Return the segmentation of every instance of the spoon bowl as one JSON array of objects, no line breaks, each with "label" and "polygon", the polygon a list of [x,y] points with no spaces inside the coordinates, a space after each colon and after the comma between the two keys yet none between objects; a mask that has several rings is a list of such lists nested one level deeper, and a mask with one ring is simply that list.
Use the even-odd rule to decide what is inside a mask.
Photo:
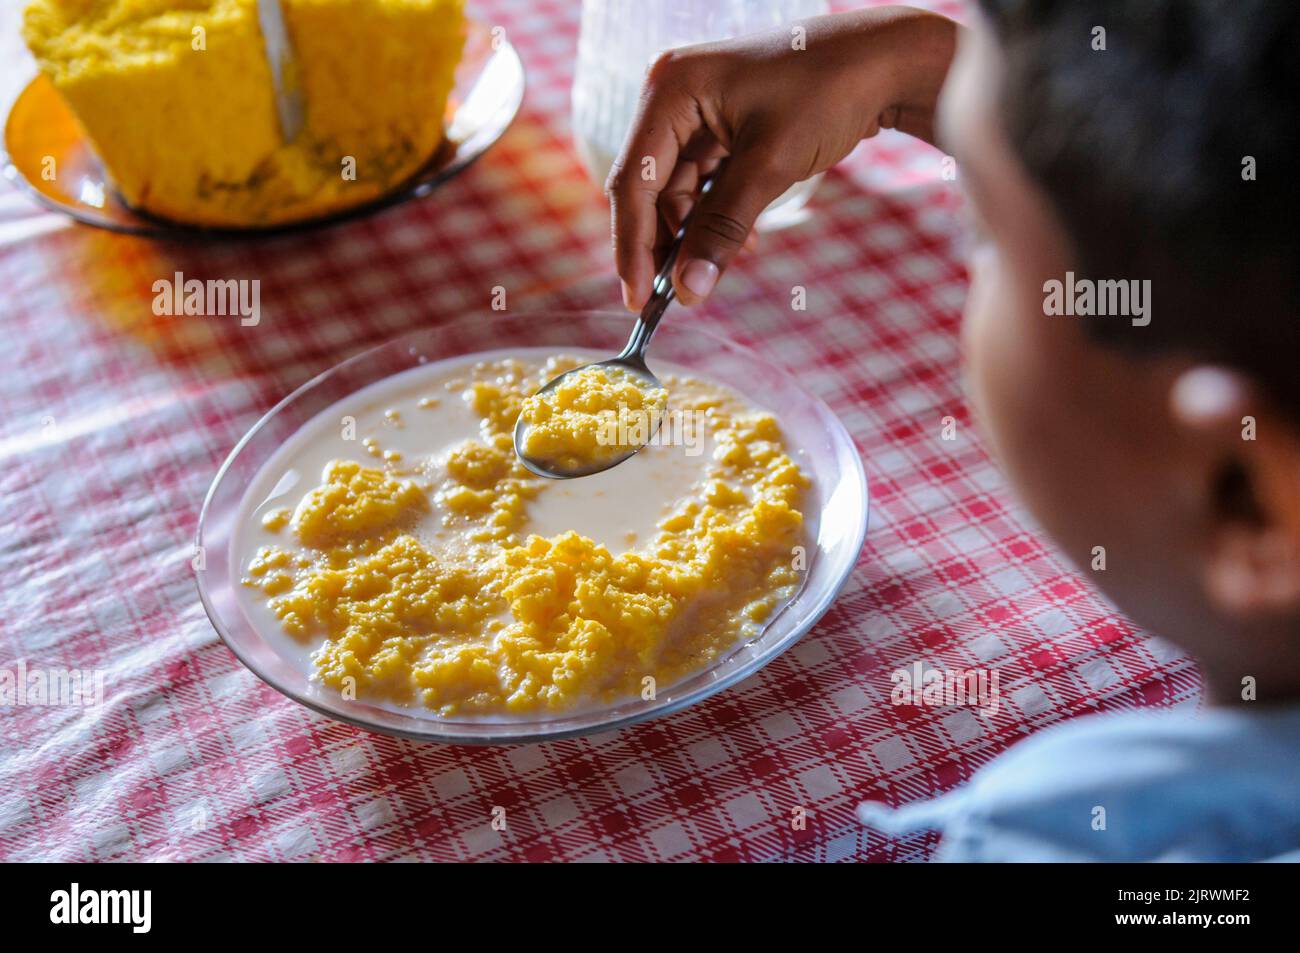
[{"label": "spoon bowl", "polygon": [[[619,465],[637,453],[652,441],[661,423],[662,414],[653,418],[644,443],[626,448],[626,452],[613,458],[590,462],[582,466],[562,466],[557,462],[543,460],[529,455],[523,450],[530,424],[521,413],[514,430],[514,447],[519,460],[531,472],[547,479],[571,479],[595,474]],[[580,366],[559,375],[536,392],[535,396],[541,396],[551,392],[570,376],[595,368],[613,369],[635,376],[646,390],[662,388],[662,384],[640,357],[625,354],[615,358]]]}]

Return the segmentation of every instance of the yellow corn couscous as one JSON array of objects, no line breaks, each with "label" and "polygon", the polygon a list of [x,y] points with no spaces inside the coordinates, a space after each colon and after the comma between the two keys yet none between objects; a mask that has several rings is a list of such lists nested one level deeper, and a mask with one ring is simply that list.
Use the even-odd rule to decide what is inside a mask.
[{"label": "yellow corn couscous", "polygon": [[[716,384],[667,376],[675,413],[695,414],[708,430],[708,451],[688,492],[665,509],[651,538],[620,553],[577,532],[533,533],[534,509],[565,484],[534,477],[515,458],[511,433],[527,395],[578,360],[554,359],[542,366],[509,360],[481,364],[455,386],[452,398],[410,397],[410,411],[381,416],[366,451],[400,434],[408,449],[427,425],[415,415],[446,412],[448,403],[477,420],[477,434],[431,456],[364,463],[340,458],[325,464],[320,483],[300,497],[287,523],[280,508],[271,519],[250,518],[262,532],[283,539],[260,547],[242,564],[243,580],[295,640],[319,646],[312,657],[318,679],[349,697],[425,705],[439,713],[526,713],[643,694],[650,683],[662,689],[727,652],[784,604],[798,584],[803,525],[800,509],[808,481],[787,453],[777,421]],[[682,447],[655,446],[657,460],[675,466]],[[645,453],[609,473],[654,466]]]},{"label": "yellow corn couscous", "polygon": [[632,373],[619,368],[594,365],[567,376],[554,389],[529,397],[522,405],[521,419],[527,424],[520,449],[531,459],[545,462],[554,469],[568,471],[611,461],[646,444],[654,434],[667,403],[667,391],[661,387],[652,387]]},{"label": "yellow corn couscous", "polygon": [[411,175],[431,157],[443,138],[443,114],[464,40],[462,0],[280,0],[297,70],[286,81],[300,92],[305,111],[303,128],[292,143],[283,138],[255,0],[32,0],[25,12],[24,35],[38,62],[80,121],[122,197],[132,206],[176,221],[219,226],[272,225],[358,204],[378,196]]}]

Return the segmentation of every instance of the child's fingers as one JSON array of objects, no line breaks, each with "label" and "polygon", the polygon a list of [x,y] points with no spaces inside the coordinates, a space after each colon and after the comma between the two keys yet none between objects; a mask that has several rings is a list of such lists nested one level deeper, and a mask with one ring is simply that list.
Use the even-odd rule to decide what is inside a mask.
[{"label": "child's fingers", "polygon": [[726,150],[707,130],[701,129],[680,151],[677,163],[660,195],[658,204],[660,214],[666,221],[670,231],[674,233],[679,229],[684,218],[696,201],[700,183],[710,177],[717,169],[726,155]]},{"label": "child's fingers", "polygon": [[606,183],[606,191],[610,199],[616,268],[623,283],[624,304],[635,311],[649,298],[654,273],[654,247],[659,220],[658,199],[674,170],[682,147],[700,126],[699,116],[691,100],[668,75],[671,59],[663,56],[650,70],[632,129]]},{"label": "child's fingers", "polygon": [[653,254],[653,271],[656,275],[662,266],[669,252],[677,229],[670,228],[664,216],[660,215],[657,221],[655,242]]},{"label": "child's fingers", "polygon": [[655,237],[659,226],[657,202],[658,190],[654,181],[642,181],[638,172],[628,170],[625,165],[616,164],[606,187],[611,209],[611,226],[616,268],[622,282],[624,304],[631,310],[638,310],[649,296],[654,270]]},{"label": "child's fingers", "polygon": [[679,161],[658,199],[659,212],[671,233],[675,234],[696,200],[696,194],[701,177],[697,162]]},{"label": "child's fingers", "polygon": [[734,155],[717,175],[709,192],[699,201],[685,235],[673,278],[679,300],[688,305],[700,302],[710,294],[721,273],[739,250],[749,244],[757,216],[791,184],[767,159],[766,151],[750,150]]},{"label": "child's fingers", "polygon": [[[680,161],[659,199],[659,208],[662,225],[656,250],[656,270],[660,266],[669,243],[698,199],[697,193],[700,181],[707,178],[719,164],[718,160],[703,162]],[[743,252],[753,253],[758,247],[758,230],[751,230],[740,248]]]}]

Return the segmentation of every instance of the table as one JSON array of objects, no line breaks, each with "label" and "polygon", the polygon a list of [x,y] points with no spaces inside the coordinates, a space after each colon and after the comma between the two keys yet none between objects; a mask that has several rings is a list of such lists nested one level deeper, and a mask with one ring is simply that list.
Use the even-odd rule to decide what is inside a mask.
[{"label": "table", "polygon": [[[80,668],[104,672],[104,703],[94,708],[15,706],[0,709],[0,860],[909,860],[927,857],[933,837],[889,843],[859,827],[852,810],[863,798],[901,803],[947,791],[1021,736],[1080,713],[1133,706],[1197,704],[1201,680],[1192,662],[1118,616],[1059,557],[1013,501],[973,427],[960,384],[957,331],[965,284],[955,183],[943,180],[939,152],[890,133],[866,145],[822,182],[807,223],[764,238],[762,251],[737,265],[698,320],[791,368],[840,415],[861,447],[873,495],[869,540],[844,595],[799,646],[742,684],[682,713],[614,733],[538,746],[476,749],[404,742],[327,721],[279,696],[238,664],[206,620],[189,567],[198,511],[208,484],[237,439],[283,394],[339,360],[412,328],[488,307],[494,286],[506,287],[511,309],[616,306],[605,203],[569,144],[568,102],[578,5],[568,0],[471,0],[474,15],[504,27],[524,58],[530,85],[522,115],[489,156],[429,199],[340,227],[274,240],[188,244],[133,239],[74,225],[0,185],[0,406],[0,668]],[[179,271],[189,278],[261,278],[262,322],[253,328],[232,319],[154,316],[152,282]],[[889,673],[914,663],[1000,673],[1001,711],[891,705]],[[15,34],[16,12],[7,4],[0,23],[4,104],[34,70]],[[807,288],[807,311],[790,310],[792,286]],[[506,830],[493,829],[493,808],[505,808]]]}]

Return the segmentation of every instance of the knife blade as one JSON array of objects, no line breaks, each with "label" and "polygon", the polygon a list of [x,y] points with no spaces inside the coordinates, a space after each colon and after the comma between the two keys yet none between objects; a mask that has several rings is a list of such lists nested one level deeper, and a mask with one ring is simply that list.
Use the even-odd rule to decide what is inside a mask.
[{"label": "knife blade", "polygon": [[303,128],[305,109],[301,90],[298,85],[293,49],[286,29],[281,0],[257,0],[258,18],[268,64],[270,68],[282,139],[286,144],[296,139]]}]

